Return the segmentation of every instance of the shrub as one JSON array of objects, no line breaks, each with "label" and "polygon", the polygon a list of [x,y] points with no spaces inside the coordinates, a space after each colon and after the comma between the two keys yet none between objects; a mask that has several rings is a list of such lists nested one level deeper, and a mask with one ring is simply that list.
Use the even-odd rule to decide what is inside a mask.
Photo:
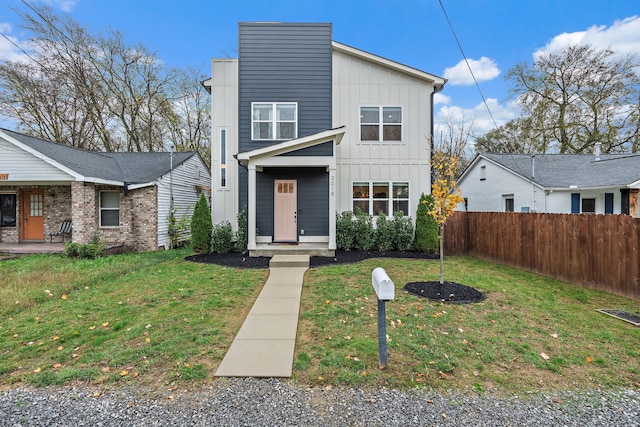
[{"label": "shrub", "polygon": [[375,240],[375,245],[378,250],[384,252],[395,249],[394,246],[394,234],[393,223],[388,220],[386,214],[380,213],[376,219]]},{"label": "shrub", "polygon": [[372,223],[372,217],[361,210],[357,208],[356,211],[356,219],[354,225],[354,246],[356,250],[365,251],[369,251],[374,247],[375,241],[374,231]]},{"label": "shrub", "polygon": [[101,237],[99,233],[94,233],[89,244],[82,244],[70,242],[65,243],[64,255],[73,258],[77,258],[94,259],[101,255],[104,249],[104,245],[101,240]]},{"label": "shrub", "polygon": [[222,253],[228,253],[234,251],[233,232],[231,224],[227,221],[222,221],[221,223],[213,226],[212,229],[212,237],[211,246],[213,252]]},{"label": "shrub", "polygon": [[403,211],[398,211],[394,213],[394,217],[391,223],[391,231],[394,249],[401,251],[409,250],[414,240],[415,229],[411,217],[405,217]]},{"label": "shrub", "polygon": [[211,249],[212,222],[210,209],[203,192],[195,206],[191,220],[191,244],[194,251],[198,253],[209,253]]},{"label": "shrub", "polygon": [[338,249],[345,250],[350,250],[354,248],[354,226],[353,215],[351,211],[345,211],[336,215],[336,244]]},{"label": "shrub", "polygon": [[237,221],[237,227],[235,247],[235,251],[240,253],[246,251],[248,242],[248,228],[247,211],[245,205],[242,210],[238,213],[236,217]]},{"label": "shrub", "polygon": [[414,245],[417,250],[423,252],[436,253],[438,246],[438,227],[434,218],[428,214],[428,211],[433,208],[434,198],[430,195],[426,195],[422,194],[418,206],[416,216],[415,239],[415,243]]}]

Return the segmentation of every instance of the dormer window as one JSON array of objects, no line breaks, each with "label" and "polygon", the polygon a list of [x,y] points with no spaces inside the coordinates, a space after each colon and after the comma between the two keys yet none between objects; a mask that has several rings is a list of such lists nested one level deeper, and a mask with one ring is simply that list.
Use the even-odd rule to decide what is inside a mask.
[{"label": "dormer window", "polygon": [[261,102],[259,103],[252,103],[252,140],[289,140],[297,137],[297,103],[286,102],[284,103],[269,103]]}]

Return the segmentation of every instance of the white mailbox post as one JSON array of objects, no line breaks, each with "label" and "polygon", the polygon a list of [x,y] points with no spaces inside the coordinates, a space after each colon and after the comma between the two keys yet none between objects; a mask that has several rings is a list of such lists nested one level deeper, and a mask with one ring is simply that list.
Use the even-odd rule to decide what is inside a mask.
[{"label": "white mailbox post", "polygon": [[376,293],[377,298],[378,318],[378,332],[379,354],[379,363],[380,369],[385,369],[387,364],[386,318],[386,301],[393,300],[395,296],[394,284],[383,268],[378,267],[373,270],[372,275],[372,285]]}]

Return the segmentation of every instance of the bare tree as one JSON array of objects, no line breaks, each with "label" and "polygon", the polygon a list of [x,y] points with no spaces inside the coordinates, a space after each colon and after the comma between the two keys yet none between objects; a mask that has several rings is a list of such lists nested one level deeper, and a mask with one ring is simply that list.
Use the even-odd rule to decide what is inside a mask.
[{"label": "bare tree", "polygon": [[438,126],[436,133],[434,148],[435,152],[447,158],[455,158],[455,176],[459,176],[469,163],[473,154],[473,148],[471,143],[475,138],[475,134],[474,129],[475,119],[468,119],[463,115],[459,117],[452,114],[446,114],[441,117],[441,122]]},{"label": "bare tree", "polygon": [[128,45],[121,33],[114,31],[93,35],[66,15],[57,16],[46,6],[31,7],[30,12],[19,12],[23,22],[22,26],[32,34],[30,42],[34,48],[30,54],[31,61],[0,61],[0,113],[19,122],[19,128],[32,135],[83,148],[108,151],[163,151],[173,144],[178,150],[198,150],[208,160],[209,131],[208,126],[209,100],[192,70],[184,71],[167,67],[144,44]]},{"label": "bare tree", "polygon": [[581,153],[592,149],[596,142],[600,142],[604,152],[637,151],[640,122],[638,114],[640,95],[640,78],[637,73],[637,68],[640,64],[636,56],[619,54],[609,49],[598,50],[586,45],[572,45],[559,51],[540,56],[532,65],[520,64],[508,71],[505,78],[513,84],[511,93],[519,99],[524,110],[523,119],[528,120],[530,135],[538,145],[537,151],[542,152],[550,150],[566,153]]}]

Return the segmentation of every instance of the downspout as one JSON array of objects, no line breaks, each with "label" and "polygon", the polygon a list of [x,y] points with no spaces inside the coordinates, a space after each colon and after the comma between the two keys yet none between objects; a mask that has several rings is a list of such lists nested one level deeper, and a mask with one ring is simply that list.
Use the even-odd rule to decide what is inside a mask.
[{"label": "downspout", "polygon": [[[439,93],[444,89],[444,85],[447,81],[447,79],[444,79],[444,83],[439,86],[435,86],[430,96],[430,142],[429,161],[431,164],[431,159],[433,155],[435,148],[434,123],[434,98],[435,94]],[[430,186],[430,192],[431,190],[431,185],[433,182],[435,177],[432,168],[430,168],[431,173]]]}]

